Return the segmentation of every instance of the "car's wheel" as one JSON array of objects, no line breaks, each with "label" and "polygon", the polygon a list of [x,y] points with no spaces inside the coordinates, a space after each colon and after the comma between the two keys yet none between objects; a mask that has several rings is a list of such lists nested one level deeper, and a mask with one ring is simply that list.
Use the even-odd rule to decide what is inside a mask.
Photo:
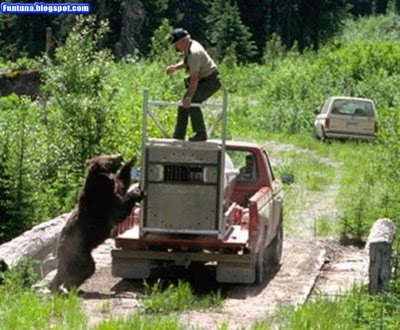
[{"label": "car's wheel", "polygon": [[327,141],[326,140],[325,132],[323,126],[321,126],[321,133],[320,140],[323,142]]}]

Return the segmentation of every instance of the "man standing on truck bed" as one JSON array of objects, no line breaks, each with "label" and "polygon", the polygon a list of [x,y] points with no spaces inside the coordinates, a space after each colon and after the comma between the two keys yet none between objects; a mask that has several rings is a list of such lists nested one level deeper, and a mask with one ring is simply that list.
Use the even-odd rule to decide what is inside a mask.
[{"label": "man standing on truck bed", "polygon": [[173,65],[169,65],[166,70],[167,74],[171,74],[177,70],[186,69],[190,75],[185,81],[187,90],[182,101],[182,106],[178,106],[177,120],[173,137],[184,141],[189,115],[191,120],[192,128],[195,133],[189,140],[192,141],[203,141],[207,140],[207,135],[203,115],[199,107],[191,107],[191,103],[200,103],[204,101],[221,88],[220,76],[215,63],[200,43],[192,39],[188,32],[181,28],[175,28],[172,33],[172,42],[178,51],[184,53],[184,59],[178,63]]}]

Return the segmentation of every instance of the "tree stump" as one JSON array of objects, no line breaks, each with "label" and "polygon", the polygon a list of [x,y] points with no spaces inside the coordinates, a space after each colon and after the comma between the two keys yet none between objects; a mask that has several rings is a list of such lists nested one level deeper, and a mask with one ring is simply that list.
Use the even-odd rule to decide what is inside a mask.
[{"label": "tree stump", "polygon": [[389,282],[391,274],[391,266],[392,244],[394,240],[396,232],[396,226],[390,219],[384,218],[385,219],[380,219],[375,222],[372,227],[368,238],[367,247],[369,254],[369,294],[376,294],[382,291],[387,283]]}]

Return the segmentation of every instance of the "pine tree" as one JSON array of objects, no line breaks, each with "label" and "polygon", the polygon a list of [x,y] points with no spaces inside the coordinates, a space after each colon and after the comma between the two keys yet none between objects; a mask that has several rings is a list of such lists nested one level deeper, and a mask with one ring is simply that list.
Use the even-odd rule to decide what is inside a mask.
[{"label": "pine tree", "polygon": [[381,14],[386,15],[386,14],[388,7],[388,0],[375,0],[375,10],[376,14]]},{"label": "pine tree", "polygon": [[236,3],[230,0],[214,0],[211,5],[210,12],[206,19],[208,26],[208,33],[210,41],[212,45],[212,51],[217,60],[222,60],[225,56],[228,50],[232,44],[235,44],[236,54],[238,61],[242,63],[254,60],[256,53],[256,47],[248,27],[243,24],[240,16],[238,7]]},{"label": "pine tree", "polygon": [[122,57],[128,55],[133,55],[140,50],[140,46],[141,36],[142,31],[145,20],[145,11],[141,1],[123,1],[121,5],[122,13],[120,18],[122,22],[119,41],[116,47],[116,53],[118,57]]},{"label": "pine tree", "polygon": [[301,27],[297,32],[295,39],[298,41],[300,50],[301,50],[311,45],[314,50],[318,50],[320,43],[327,40],[339,30],[348,14],[349,7],[346,0],[327,0],[323,1],[317,0],[298,0],[298,4],[300,21],[299,23]]},{"label": "pine tree", "polygon": [[168,19],[164,19],[161,24],[159,28],[155,31],[153,36],[151,40],[151,48],[149,56],[151,60],[160,61],[166,63],[171,63],[176,60],[176,53],[171,45],[171,34],[172,28],[169,23]]},{"label": "pine tree", "polygon": [[167,14],[171,23],[175,27],[181,27],[187,30],[193,38],[201,43],[206,45],[207,41],[206,31],[207,29],[207,25],[205,20],[209,12],[209,6],[210,8],[209,0],[170,0],[169,3]]},{"label": "pine tree", "polygon": [[266,42],[266,38],[268,30],[268,25],[270,22],[269,10],[274,3],[269,0],[239,0],[238,5],[240,10],[240,14],[243,22],[248,27],[254,38],[258,53],[257,57],[260,58],[262,57],[262,53]]}]

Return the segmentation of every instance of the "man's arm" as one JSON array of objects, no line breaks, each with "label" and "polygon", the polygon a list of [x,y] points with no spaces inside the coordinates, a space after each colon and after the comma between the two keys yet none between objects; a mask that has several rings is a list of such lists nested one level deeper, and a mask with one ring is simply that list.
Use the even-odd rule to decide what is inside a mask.
[{"label": "man's arm", "polygon": [[182,104],[183,108],[190,108],[192,99],[197,89],[199,78],[199,72],[195,72],[191,74],[188,89],[184,99],[182,100]]},{"label": "man's arm", "polygon": [[176,71],[181,69],[185,68],[185,64],[183,60],[174,65],[170,65],[166,68],[166,72],[167,74],[171,74]]}]

